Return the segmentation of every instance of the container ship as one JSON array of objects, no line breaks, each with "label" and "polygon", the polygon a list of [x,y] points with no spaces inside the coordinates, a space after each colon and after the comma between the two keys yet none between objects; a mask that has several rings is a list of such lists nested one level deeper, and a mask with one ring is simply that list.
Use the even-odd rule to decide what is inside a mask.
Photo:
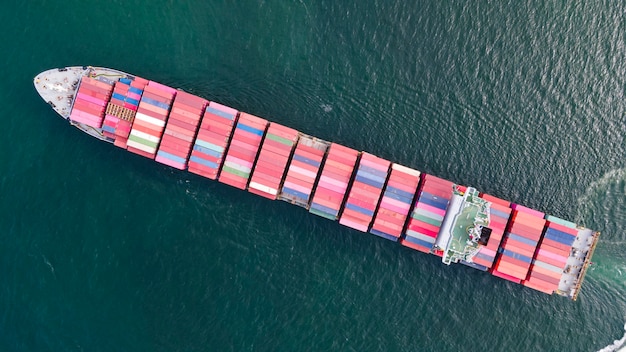
[{"label": "container ship", "polygon": [[459,263],[547,294],[557,294],[576,301],[600,233],[569,221],[483,193],[472,187],[464,186],[384,159],[372,154],[320,139],[282,125],[162,84],[113,69],[87,66],[78,66],[48,70],[34,77],[34,86],[39,94],[52,108],[72,125],[92,136],[143,157],[223,183],[268,199],[286,201],[316,215],[335,221],[354,230],[372,234],[421,252],[438,256],[444,264]]}]

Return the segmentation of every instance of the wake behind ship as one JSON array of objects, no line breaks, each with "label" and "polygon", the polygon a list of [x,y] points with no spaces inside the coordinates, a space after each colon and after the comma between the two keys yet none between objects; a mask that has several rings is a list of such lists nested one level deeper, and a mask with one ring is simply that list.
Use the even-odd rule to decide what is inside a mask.
[{"label": "wake behind ship", "polygon": [[290,128],[161,84],[113,69],[83,66],[48,70],[36,76],[34,82],[37,92],[59,115],[84,132],[118,147],[166,165],[211,179],[272,200],[283,200],[358,231],[373,234],[422,252],[439,256],[444,264],[460,263],[547,294],[556,293],[576,301],[600,233],[565,220],[478,191],[354,149],[307,135]]}]

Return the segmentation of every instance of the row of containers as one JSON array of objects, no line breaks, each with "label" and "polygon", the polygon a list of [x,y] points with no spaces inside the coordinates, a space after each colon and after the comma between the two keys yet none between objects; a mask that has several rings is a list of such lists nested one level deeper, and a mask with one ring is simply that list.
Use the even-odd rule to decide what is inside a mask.
[{"label": "row of containers", "polygon": [[103,121],[107,105],[111,97],[113,89],[113,83],[105,79],[98,79],[86,76],[82,78],[75,98],[72,106],[72,110],[70,114],[70,120],[95,128],[102,128]]},{"label": "row of containers", "polygon": [[177,91],[174,89],[150,80],[144,88],[127,142],[127,150],[136,154],[154,159],[165,128],[165,125],[169,115],[172,102]]},{"label": "row of containers", "polygon": [[114,141],[115,146],[126,149],[128,139],[135,115],[137,111],[144,87],[148,84],[147,80],[137,77],[134,79],[124,78],[117,81],[116,80],[111,98],[106,108],[104,123],[102,127],[104,136]]},{"label": "row of containers", "polygon": [[[191,172],[273,200],[278,199],[303,207],[310,212],[363,232],[368,232],[422,252],[441,255],[441,251],[434,247],[453,192],[463,192],[465,188],[446,180],[399,165],[373,155],[303,134],[295,130],[151,81],[122,79],[112,85],[85,76],[81,83],[71,116],[82,116],[85,95],[89,96],[88,102],[93,105],[98,97],[100,110],[91,112],[105,119],[103,130],[117,145],[170,166]],[[578,231],[575,224],[481,193],[482,198],[490,202],[490,237],[487,245],[481,246],[469,265],[497,276],[549,294],[557,290]],[[92,123],[98,127],[97,119],[80,121]]]}]

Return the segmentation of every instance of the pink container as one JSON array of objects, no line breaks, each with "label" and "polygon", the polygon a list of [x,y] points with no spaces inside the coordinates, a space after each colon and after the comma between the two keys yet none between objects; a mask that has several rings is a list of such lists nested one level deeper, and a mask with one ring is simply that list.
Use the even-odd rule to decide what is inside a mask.
[{"label": "pink container", "polygon": [[313,172],[297,166],[293,165],[293,162],[291,166],[290,164],[289,171],[291,172],[295,172],[305,176],[314,180],[316,178],[317,174],[318,173]]},{"label": "pink container", "polygon": [[238,112],[237,110],[227,106],[211,101],[210,103],[209,101],[209,106],[213,108],[227,113],[236,116]]},{"label": "pink container", "polygon": [[511,206],[512,209],[529,214],[535,216],[535,217],[544,218],[545,214],[536,210],[528,208],[524,206],[518,204],[512,203]]},{"label": "pink container", "polygon": [[168,93],[173,96],[177,92],[176,89],[170,87],[153,81],[149,81],[148,84],[149,87],[153,87],[159,89]]},{"label": "pink container", "polygon": [[367,226],[364,225],[356,222],[348,218],[346,218],[342,217],[339,221],[339,223],[345,226],[364,232],[367,232]]},{"label": "pink container", "polygon": [[399,213],[408,213],[410,206],[409,204],[404,203],[392,198],[384,196],[382,200],[381,206],[385,205],[385,207],[396,210]]},{"label": "pink container", "polygon": [[422,209],[441,216],[445,216],[445,211],[441,209],[422,203],[418,203],[415,207],[415,208]]},{"label": "pink container", "polygon": [[80,93],[77,94],[77,98],[80,99],[84,100],[102,107],[106,106],[106,102],[102,100],[86,94],[78,92]]}]

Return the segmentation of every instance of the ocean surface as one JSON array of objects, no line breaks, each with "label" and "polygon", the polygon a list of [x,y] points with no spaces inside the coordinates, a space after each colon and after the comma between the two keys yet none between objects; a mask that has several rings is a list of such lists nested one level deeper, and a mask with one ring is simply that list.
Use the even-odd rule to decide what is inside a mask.
[{"label": "ocean surface", "polygon": [[[626,318],[626,3],[615,1],[310,1],[46,1],[36,0],[6,3],[0,12],[0,39],[3,61],[0,93],[0,351],[596,351],[623,337]],[[71,64],[112,67],[171,85],[330,141],[334,141],[584,225],[603,233],[578,301],[545,295],[461,265],[444,266],[439,259],[339,225],[281,201],[272,202],[216,182],[172,169],[98,141],[67,125],[38,96],[31,81],[38,72]]]}]

